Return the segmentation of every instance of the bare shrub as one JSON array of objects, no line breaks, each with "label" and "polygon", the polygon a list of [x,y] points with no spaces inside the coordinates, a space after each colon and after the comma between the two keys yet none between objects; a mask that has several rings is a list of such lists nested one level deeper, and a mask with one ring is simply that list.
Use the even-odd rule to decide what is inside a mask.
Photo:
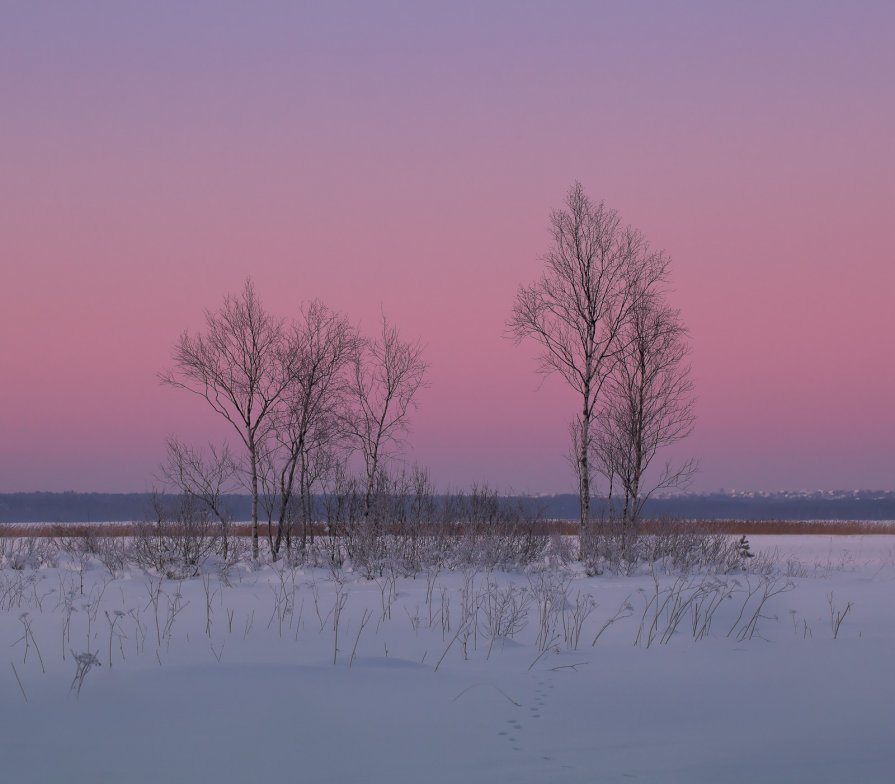
[{"label": "bare shrub", "polygon": [[833,592],[831,591],[827,596],[830,613],[832,634],[834,640],[838,638],[838,634],[842,623],[852,608],[852,602],[848,602],[845,607],[841,609],[835,605]]},{"label": "bare shrub", "polygon": [[737,617],[727,634],[728,638],[735,634],[738,641],[743,641],[757,635],[761,637],[759,630],[760,620],[777,620],[776,616],[766,615],[766,604],[777,596],[793,590],[796,586],[790,580],[766,576],[760,576],[757,582],[753,584],[752,579],[747,574],[745,578],[746,585],[744,599]]},{"label": "bare shrub", "polygon": [[549,535],[545,555],[552,565],[556,567],[563,567],[575,560],[576,556],[573,537],[564,535],[558,531],[552,531]]},{"label": "bare shrub", "polygon": [[559,637],[558,628],[568,600],[568,592],[571,581],[571,576],[545,571],[536,573],[530,576],[529,580],[530,590],[534,604],[538,611],[538,634],[536,640],[536,645],[541,652],[554,647]]},{"label": "bare shrub", "polygon": [[58,546],[53,539],[37,537],[21,537],[0,540],[0,568],[6,568],[18,571],[29,569],[39,569],[43,567],[56,567],[58,560]]},{"label": "bare shrub", "polygon": [[[361,516],[364,505],[358,482],[341,475],[323,502],[330,537],[328,544],[333,562],[340,562],[346,554],[355,568],[370,580],[381,576],[386,569],[395,569],[405,576],[412,576],[435,566],[458,567],[469,565],[485,568],[521,568],[546,558],[553,544],[546,534],[543,513],[517,500],[504,498],[486,485],[475,485],[470,493],[459,492],[437,497],[427,471],[414,465],[410,472],[404,470],[391,475],[381,470],[371,496],[370,510],[377,523],[373,526]],[[568,543],[557,543],[556,558],[568,558]]]},{"label": "bare shrub", "polygon": [[[643,592],[645,605],[634,644],[649,648],[653,643],[668,644],[679,628],[688,628],[694,640],[700,640],[709,633],[715,612],[724,600],[733,596],[733,591],[725,580],[702,576],[679,575],[668,585],[661,585],[658,573],[651,564],[650,574],[654,588],[651,593]],[[684,622],[688,617],[690,622],[688,627]]]},{"label": "bare shrub", "polygon": [[458,493],[445,499],[443,513],[446,524],[459,532],[450,558],[454,564],[473,564],[486,568],[522,568],[542,559],[548,551],[549,541],[539,529],[543,527],[544,518],[541,509],[528,510],[519,500],[502,498],[497,491],[484,484],[474,485],[470,493]]},{"label": "bare shrub", "polygon": [[796,558],[788,558],[784,566],[783,575],[786,577],[805,578],[809,576],[809,571],[806,565]]},{"label": "bare shrub", "polygon": [[770,573],[775,563],[775,554],[763,554],[749,561],[735,536],[698,530],[693,526],[674,521],[660,521],[643,534],[640,525],[609,517],[580,535],[579,557],[589,575],[600,574],[607,570],[619,574],[631,574],[641,564],[650,564],[669,574],[684,574],[694,571],[703,571],[718,574],[727,574],[748,569],[761,573]]},{"label": "bare shrub", "polygon": [[352,535],[355,531],[355,523],[363,515],[363,498],[360,492],[358,480],[350,474],[344,463],[335,463],[325,480],[322,504],[328,538],[330,561],[340,567],[346,557],[350,556]]},{"label": "bare shrub", "polygon": [[630,596],[624,599],[614,614],[608,618],[600,627],[591,643],[592,647],[596,645],[603,633],[614,624],[629,617],[633,614],[634,609],[630,602]]},{"label": "bare shrub", "polygon": [[746,569],[746,563],[735,537],[714,533],[700,533],[689,530],[679,523],[646,538],[646,559],[652,563],[660,562],[668,573],[684,573],[692,571],[705,571],[717,574],[726,574]]},{"label": "bare shrub", "polygon": [[120,537],[96,537],[94,547],[96,555],[102,565],[106,568],[110,575],[114,577],[119,575],[125,571],[131,558],[130,541]]},{"label": "bare shrub", "polygon": [[489,659],[495,640],[512,638],[527,625],[528,613],[532,603],[532,595],[524,588],[510,584],[502,588],[495,582],[488,581],[483,592],[481,604],[483,619],[482,632],[490,641],[487,657]]},{"label": "bare shrub", "polygon": [[579,537],[579,557],[585,566],[588,576],[599,575],[607,570],[617,573],[628,574],[630,565],[637,561],[632,547],[636,540],[632,527],[613,519],[604,519],[581,530]]},{"label": "bare shrub", "polygon": [[209,444],[207,450],[194,448],[172,436],[166,441],[166,457],[161,466],[161,478],[166,486],[175,488],[176,492],[190,496],[220,524],[221,554],[226,560],[229,556],[229,531],[233,517],[226,501],[226,494],[236,489],[236,478],[240,470],[237,460],[232,456],[226,443],[219,445]]},{"label": "bare shrub", "polygon": [[129,546],[129,540],[123,537],[107,536],[98,536],[88,531],[83,536],[60,539],[60,549],[74,559],[83,578],[83,572],[87,570],[90,561],[94,559],[103,565],[112,577],[116,577],[125,570],[131,558]]},{"label": "bare shrub", "polygon": [[170,503],[155,494],[152,499],[152,519],[138,526],[133,548],[133,560],[144,568],[151,569],[171,579],[181,579],[197,575],[202,561],[214,552],[220,527],[213,523],[207,512],[192,495],[182,494]]},{"label": "bare shrub", "polygon": [[582,595],[579,591],[576,595],[574,604],[566,601],[561,616],[563,635],[566,647],[577,651],[584,624],[598,605],[590,593]]}]

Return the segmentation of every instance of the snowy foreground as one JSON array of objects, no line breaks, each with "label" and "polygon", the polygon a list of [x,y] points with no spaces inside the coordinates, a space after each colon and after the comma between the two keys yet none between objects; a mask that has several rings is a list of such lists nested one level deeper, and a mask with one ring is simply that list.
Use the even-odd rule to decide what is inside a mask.
[{"label": "snowy foreground", "polygon": [[0,570],[0,649],[5,652],[0,673],[0,780],[12,782],[515,782],[887,782],[895,780],[895,600],[895,536],[823,537],[753,537],[750,569],[725,575],[649,573],[587,577],[576,564],[510,573],[469,570],[367,580],[350,573],[275,565],[218,567],[177,583],[128,567],[114,576],[98,561],[60,553],[56,566]]}]

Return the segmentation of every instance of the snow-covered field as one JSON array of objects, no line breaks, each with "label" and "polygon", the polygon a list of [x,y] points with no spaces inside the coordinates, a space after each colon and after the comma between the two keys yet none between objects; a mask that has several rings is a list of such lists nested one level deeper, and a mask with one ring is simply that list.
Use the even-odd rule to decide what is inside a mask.
[{"label": "snow-covered field", "polygon": [[508,573],[479,570],[424,572],[411,579],[388,573],[371,581],[349,571],[289,567],[283,564],[210,566],[199,576],[181,582],[162,579],[131,566],[113,576],[99,561],[59,554],[56,566],[0,570],[0,649],[6,653],[0,674],[0,782],[515,782],[889,782],[895,780],[895,537],[753,537],[749,570],[724,575],[649,573],[587,577],[576,563]]}]

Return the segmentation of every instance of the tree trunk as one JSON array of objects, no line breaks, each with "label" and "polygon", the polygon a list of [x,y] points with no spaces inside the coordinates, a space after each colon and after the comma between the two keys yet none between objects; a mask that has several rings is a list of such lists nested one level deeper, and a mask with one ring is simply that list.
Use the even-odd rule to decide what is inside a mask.
[{"label": "tree trunk", "polygon": [[582,418],[580,437],[579,472],[580,534],[586,533],[590,523],[590,486],[589,481],[590,477],[589,460],[590,426],[590,416],[585,407]]},{"label": "tree trunk", "polygon": [[370,532],[374,523],[371,519],[371,511],[377,471],[378,471],[378,438],[375,447],[371,452],[367,467],[367,482],[364,507],[364,531]]},{"label": "tree trunk", "polygon": [[258,488],[257,465],[257,456],[254,444],[250,449],[251,479],[251,487],[252,503],[251,507],[252,529],[252,556],[255,561],[259,561],[259,541],[258,518],[257,507],[258,509]]}]

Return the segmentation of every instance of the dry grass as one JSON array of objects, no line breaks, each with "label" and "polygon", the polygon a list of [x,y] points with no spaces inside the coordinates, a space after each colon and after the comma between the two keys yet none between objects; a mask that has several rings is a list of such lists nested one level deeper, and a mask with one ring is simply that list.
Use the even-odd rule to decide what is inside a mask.
[{"label": "dry grass", "polygon": [[836,536],[859,535],[895,535],[895,521],[857,521],[843,520],[827,521],[773,520],[713,520],[673,521],[651,520],[642,522],[640,529],[641,533],[655,533],[670,530],[715,534],[745,535],[831,535]]},{"label": "dry grass", "polygon": [[[858,535],[895,535],[895,521],[827,521],[693,520],[688,521],[646,520],[639,524],[639,532],[646,534],[663,532],[747,535],[822,535],[835,536]],[[67,538],[91,536],[134,536],[138,523],[0,523],[0,537],[38,537]],[[577,535],[579,527],[575,521],[550,520],[515,526],[517,532],[523,527],[526,533],[542,536],[556,535]],[[427,533],[461,536],[468,532],[468,527],[462,524],[423,526]],[[251,523],[233,523],[229,530],[230,535],[247,537],[251,535]],[[506,527],[498,524],[493,526],[477,526],[476,534],[507,534]],[[386,533],[395,534],[405,533],[400,526],[388,526]],[[324,524],[315,524],[314,535],[326,535]],[[266,537],[266,524],[260,524],[260,537]]]}]

